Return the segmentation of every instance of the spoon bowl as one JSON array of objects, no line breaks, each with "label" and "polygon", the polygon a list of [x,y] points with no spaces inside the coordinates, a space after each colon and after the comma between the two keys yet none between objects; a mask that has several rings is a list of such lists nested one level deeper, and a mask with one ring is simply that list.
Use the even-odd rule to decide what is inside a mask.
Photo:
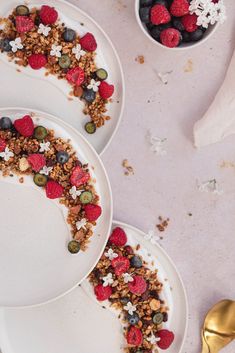
[{"label": "spoon bowl", "polygon": [[231,341],[235,339],[235,301],[229,300],[222,300],[210,309],[206,316],[202,329],[202,353],[217,353],[223,348],[228,345]]}]

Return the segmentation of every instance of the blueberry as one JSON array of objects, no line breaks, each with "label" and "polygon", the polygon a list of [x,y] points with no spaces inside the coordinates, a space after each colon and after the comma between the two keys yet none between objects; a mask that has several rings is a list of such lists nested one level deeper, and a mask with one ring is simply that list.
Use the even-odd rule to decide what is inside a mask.
[{"label": "blueberry", "polygon": [[153,2],[153,0],[140,0],[140,7],[142,7],[151,6]]},{"label": "blueberry", "polygon": [[13,124],[12,123],[11,119],[8,117],[2,117],[0,120],[0,128],[4,130],[11,129]]},{"label": "blueberry", "polygon": [[122,297],[120,300],[122,304],[126,304],[131,300],[127,297]]},{"label": "blueberry", "polygon": [[140,268],[141,268],[143,263],[142,264],[142,259],[138,256],[136,255],[132,257],[130,261],[131,267]]},{"label": "blueberry", "polygon": [[66,28],[62,35],[65,42],[73,42],[75,40],[76,36],[76,32],[74,30],[67,28]]},{"label": "blueberry", "polygon": [[174,28],[180,31],[181,32],[185,30],[184,26],[180,19],[178,18],[174,18],[172,22]]},{"label": "blueberry", "polygon": [[57,151],[56,158],[57,162],[61,164],[65,164],[68,161],[69,157],[68,153],[65,151],[59,151],[58,153]]},{"label": "blueberry", "polygon": [[144,8],[140,8],[139,13],[140,18],[142,22],[146,23],[150,22],[150,7],[142,7]]},{"label": "blueberry", "polygon": [[189,32],[184,31],[181,33],[182,37],[182,41],[186,43],[191,41],[190,34]]},{"label": "blueberry", "polygon": [[156,4],[165,6],[167,8],[169,6],[169,2],[166,0],[154,0],[154,5],[156,5]]},{"label": "blueberry", "polygon": [[96,93],[92,90],[94,89],[86,89],[88,90],[84,90],[82,97],[84,99],[89,103],[91,103],[95,100],[96,96]]},{"label": "blueberry", "polygon": [[10,39],[6,38],[4,40],[3,38],[0,42],[0,49],[5,52],[9,52],[13,49],[12,48],[10,44]]},{"label": "blueberry", "polygon": [[134,313],[132,314],[134,315],[127,314],[127,319],[131,325],[135,325],[139,322],[139,318],[138,314]]},{"label": "blueberry", "polygon": [[191,33],[190,34],[190,40],[194,42],[201,40],[203,37],[204,33],[201,29],[197,29],[197,30]]},{"label": "blueberry", "polygon": [[162,31],[161,27],[159,26],[155,26],[151,29],[150,33],[153,38],[158,41],[160,39],[160,35]]}]

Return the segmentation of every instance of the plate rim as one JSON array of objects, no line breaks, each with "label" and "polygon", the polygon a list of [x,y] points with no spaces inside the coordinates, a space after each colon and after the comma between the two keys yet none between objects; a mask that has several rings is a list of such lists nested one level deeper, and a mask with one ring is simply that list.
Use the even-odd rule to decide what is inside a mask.
[{"label": "plate rim", "polygon": [[[7,309],[32,308],[41,306],[45,304],[48,304],[61,298],[69,293],[77,287],[81,283],[86,279],[89,274],[96,265],[101,257],[106,245],[112,227],[113,219],[113,197],[111,185],[108,175],[100,156],[93,146],[89,142],[78,130],[68,123],[59,118],[52,114],[35,109],[22,107],[0,107],[0,112],[7,110],[15,110],[16,113],[21,110],[31,112],[38,114],[43,114],[43,115],[53,119],[60,124],[60,122],[70,129],[74,130],[74,133],[79,135],[79,136],[83,141],[91,150],[95,155],[98,160],[106,179],[108,190],[110,197],[110,217],[107,234],[103,245],[99,254],[99,255],[94,263],[90,268],[89,272],[84,275],[80,281],[79,281],[73,286],[66,291],[50,299],[41,302],[36,304],[24,305],[17,305],[9,306],[9,305],[2,307]],[[0,352],[1,353],[1,349]]]},{"label": "plate rim", "polygon": [[[121,60],[116,48],[113,42],[110,37],[97,21],[92,17],[85,11],[80,8],[79,6],[69,2],[66,0],[56,0],[57,2],[65,5],[70,7],[75,10],[73,11],[78,11],[90,21],[94,24],[106,39],[108,42],[117,61],[118,67],[120,71],[120,77],[122,93],[121,96],[122,100],[121,101],[121,106],[116,125],[112,132],[108,141],[100,151],[100,152],[97,151],[98,155],[103,155],[103,154],[107,149],[110,145],[116,134],[118,130],[123,117],[124,110],[126,101],[126,87],[124,75],[124,72]],[[37,0],[35,0],[36,4]],[[50,112],[47,113],[50,114]]]},{"label": "plate rim", "polygon": [[[158,244],[154,244],[154,247],[158,247],[156,248],[163,254],[174,269],[177,275],[183,291],[185,306],[185,318],[184,333],[183,335],[181,344],[178,353],[181,353],[183,349],[186,339],[188,330],[189,318],[189,304],[188,300],[187,293],[184,283],[180,274],[176,266],[171,258],[167,253],[165,249],[164,249]],[[112,227],[113,225],[114,224],[118,226],[122,226],[130,229],[133,231],[138,233],[143,236],[143,241],[146,234],[146,233],[140,229],[130,224],[120,221],[115,220],[117,219],[113,219],[112,223]]]}]

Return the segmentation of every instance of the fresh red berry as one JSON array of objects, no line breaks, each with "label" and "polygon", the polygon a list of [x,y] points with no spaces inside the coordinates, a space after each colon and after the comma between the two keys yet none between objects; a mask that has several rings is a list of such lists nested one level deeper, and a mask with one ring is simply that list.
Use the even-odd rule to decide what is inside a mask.
[{"label": "fresh red berry", "polygon": [[102,284],[98,284],[100,285],[97,285],[94,289],[95,294],[98,301],[103,301],[109,299],[110,295],[111,297],[112,292],[112,288],[109,286],[104,287]]},{"label": "fresh red berry", "polygon": [[99,93],[101,97],[101,98],[106,99],[110,98],[113,95],[114,91],[114,86],[107,83],[108,82],[102,81],[99,87]]},{"label": "fresh red berry", "polygon": [[41,69],[43,67],[47,64],[47,59],[45,55],[41,54],[32,54],[32,55],[28,57],[28,62],[31,68],[35,70]]},{"label": "fresh red berry", "polygon": [[126,272],[130,267],[130,262],[128,258],[122,256],[118,256],[118,257],[113,259],[111,263],[111,264],[114,269],[116,275],[119,276]]},{"label": "fresh red berry", "polygon": [[88,204],[84,206],[85,216],[87,219],[87,220],[92,222],[97,220],[101,215],[102,214],[102,210],[100,206],[98,205],[90,204]]},{"label": "fresh red berry", "polygon": [[126,339],[128,344],[134,346],[141,346],[141,345],[143,341],[143,337],[142,333],[140,329],[134,326],[132,326],[127,333]]},{"label": "fresh red berry", "polygon": [[198,17],[197,16],[196,14],[188,14],[184,16],[183,16],[181,20],[182,23],[184,27],[187,32],[192,32],[196,31],[198,27],[197,22]]},{"label": "fresh red berry", "polygon": [[52,7],[45,5],[43,5],[40,11],[40,18],[43,24],[46,25],[50,25],[55,23],[58,17],[58,12]]},{"label": "fresh red berry", "polygon": [[35,25],[32,19],[26,16],[16,16],[16,28],[17,32],[21,33],[25,33],[28,32],[33,29]]},{"label": "fresh red berry", "polygon": [[46,165],[46,161],[45,157],[41,154],[32,154],[30,155],[29,155],[28,159],[27,159],[33,170],[33,171],[38,172]]},{"label": "fresh red berry", "polygon": [[171,18],[171,17],[169,12],[165,6],[160,4],[155,4],[151,9],[150,17],[151,21],[152,24],[157,25],[164,24],[170,22]]},{"label": "fresh red berry", "polygon": [[73,169],[70,179],[71,184],[74,186],[78,187],[88,182],[90,178],[90,174],[89,173],[84,171],[80,166],[78,166]]},{"label": "fresh red berry", "polygon": [[29,137],[33,135],[34,131],[34,124],[32,118],[28,115],[27,115],[20,119],[16,119],[14,123],[14,126],[17,131],[23,136],[25,137]]},{"label": "fresh red berry", "polygon": [[162,44],[170,48],[171,48],[175,47],[179,45],[181,39],[181,35],[179,31],[176,29],[172,28],[168,28],[168,29],[163,30],[160,35],[160,39]]},{"label": "fresh red berry", "polygon": [[85,75],[84,70],[79,67],[76,67],[69,70],[66,75],[66,79],[72,84],[79,86],[83,83],[85,79]]},{"label": "fresh red berry", "polygon": [[109,241],[110,243],[120,247],[125,245],[127,242],[127,236],[125,232],[122,228],[118,227],[117,227],[113,229],[112,233],[109,238]]},{"label": "fresh red berry", "polygon": [[134,279],[133,281],[128,283],[129,291],[130,289],[131,293],[139,295],[143,294],[147,289],[147,284],[143,277],[137,275],[132,278]]},{"label": "fresh red berry", "polygon": [[164,350],[168,349],[174,340],[174,333],[165,329],[161,330],[160,329],[157,333],[157,335],[160,339],[161,340],[157,342],[158,347],[163,350]]},{"label": "fresh red berry", "polygon": [[5,150],[5,149],[7,145],[5,140],[1,138],[0,139],[0,152],[6,151]]},{"label": "fresh red berry", "polygon": [[82,48],[89,52],[95,51],[97,48],[97,43],[93,34],[89,33],[85,34],[80,40],[80,44]]},{"label": "fresh red berry", "polygon": [[60,198],[62,195],[64,190],[63,188],[58,182],[54,181],[48,181],[46,185],[46,194],[49,199],[53,199]]},{"label": "fresh red berry", "polygon": [[185,15],[189,13],[189,1],[187,0],[174,0],[170,8],[170,12],[173,16],[178,17],[184,16]]}]

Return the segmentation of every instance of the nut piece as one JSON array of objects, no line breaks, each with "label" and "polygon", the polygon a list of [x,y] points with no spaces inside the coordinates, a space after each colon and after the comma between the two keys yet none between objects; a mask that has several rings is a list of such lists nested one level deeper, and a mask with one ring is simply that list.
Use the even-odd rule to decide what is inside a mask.
[{"label": "nut piece", "polygon": [[20,159],[19,162],[19,167],[20,171],[24,172],[25,171],[28,169],[29,169],[30,166],[26,158],[24,157]]},{"label": "nut piece", "polygon": [[159,300],[153,299],[150,301],[150,308],[154,311],[156,311],[160,309],[160,305],[161,305]]}]

